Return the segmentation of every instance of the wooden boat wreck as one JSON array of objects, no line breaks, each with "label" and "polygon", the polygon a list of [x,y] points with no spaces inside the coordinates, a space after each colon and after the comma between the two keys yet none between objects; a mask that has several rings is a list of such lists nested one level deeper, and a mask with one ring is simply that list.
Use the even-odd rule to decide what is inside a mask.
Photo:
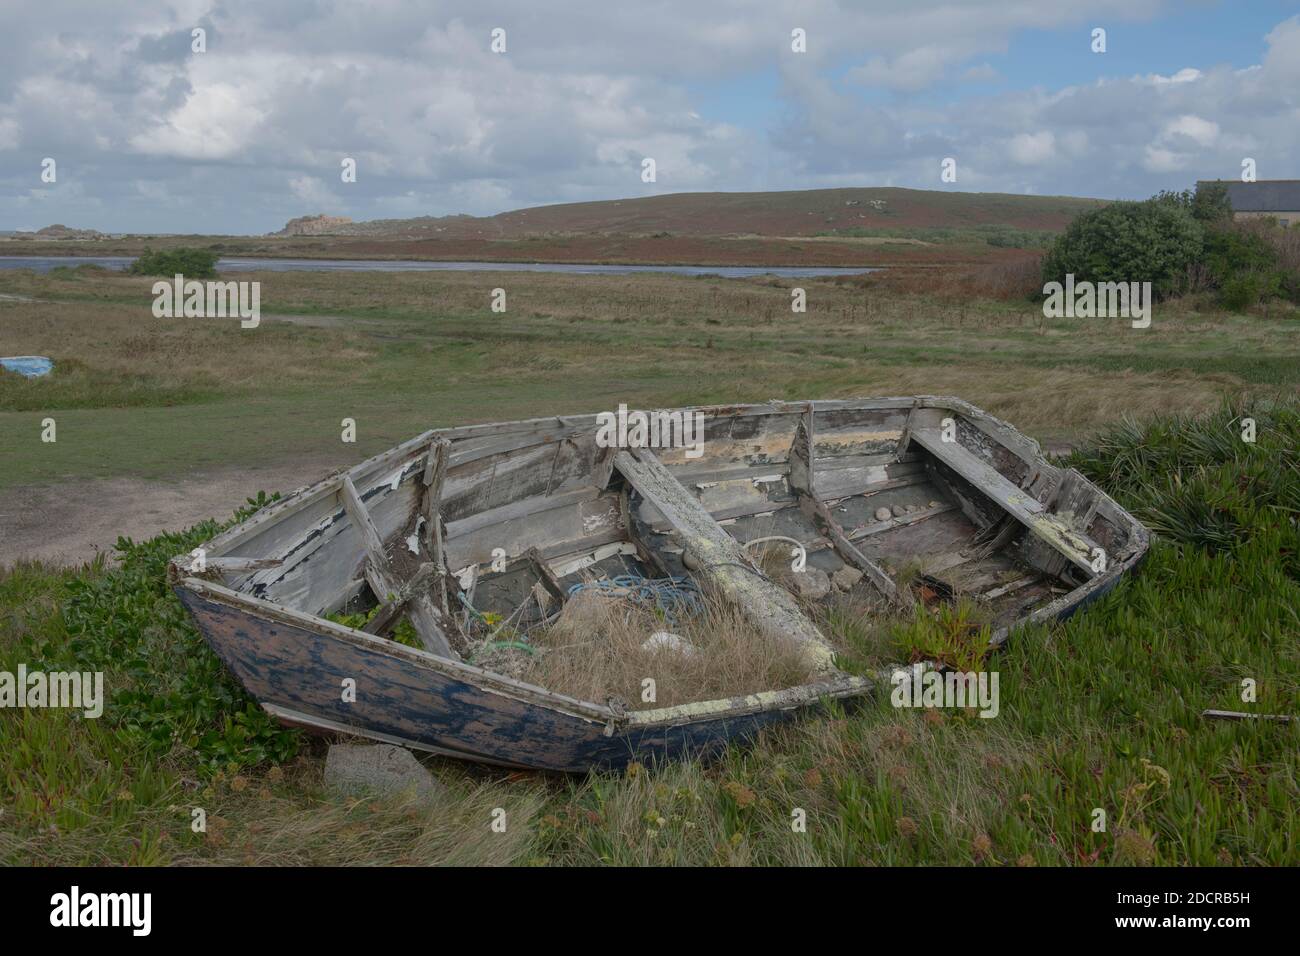
[{"label": "wooden boat wreck", "polygon": [[[683,409],[703,427],[697,447],[625,447],[601,439],[601,418],[591,414],[433,430],[272,504],[170,565],[173,584],[210,645],[264,710],[290,724],[506,766],[573,772],[710,751],[824,701],[866,694],[880,679],[840,672],[831,647],[801,603],[762,572],[747,542],[776,535],[800,542],[809,568],[862,571],[860,584],[894,606],[914,603],[918,579],[940,595],[968,594],[989,609],[994,644],[1027,622],[1063,617],[1110,589],[1147,551],[1148,531],[1081,475],[1046,462],[1036,442],[958,398],[904,397]],[[456,648],[462,605],[507,613],[532,594],[539,609],[564,605],[573,583],[626,573],[691,580],[734,605],[757,629],[797,643],[814,677],[802,685],[657,709],[630,710],[618,700],[581,700],[473,665]],[[421,648],[385,637],[403,614],[415,628]],[[337,623],[326,616],[355,606],[369,609],[362,628]],[[899,585],[899,570],[922,567],[921,578]]]}]

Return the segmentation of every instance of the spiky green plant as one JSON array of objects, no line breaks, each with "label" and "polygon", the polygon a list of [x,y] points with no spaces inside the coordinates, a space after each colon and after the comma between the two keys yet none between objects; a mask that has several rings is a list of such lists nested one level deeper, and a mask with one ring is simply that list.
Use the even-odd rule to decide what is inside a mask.
[{"label": "spiky green plant", "polygon": [[1215,413],[1203,416],[1177,416],[1141,425],[1127,420],[1095,438],[1090,450],[1075,453],[1066,462],[1100,485],[1158,534],[1176,542],[1220,550],[1232,550],[1262,531],[1275,531],[1291,541],[1289,559],[1294,567],[1297,523],[1300,514],[1300,412],[1294,402],[1258,400],[1251,402],[1227,402]]}]

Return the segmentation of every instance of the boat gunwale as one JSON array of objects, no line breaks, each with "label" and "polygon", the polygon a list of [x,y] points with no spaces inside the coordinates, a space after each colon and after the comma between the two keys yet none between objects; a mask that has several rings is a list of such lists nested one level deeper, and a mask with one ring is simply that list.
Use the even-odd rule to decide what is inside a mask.
[{"label": "boat gunwale", "polygon": [[[191,575],[188,554],[175,556],[170,563],[173,583],[209,600],[345,642],[362,649],[395,657],[457,679],[465,679],[484,690],[606,725],[609,733],[615,729],[666,727],[806,706],[823,699],[856,696],[870,691],[876,680],[845,674],[796,686],[645,711],[618,712],[606,705],[572,697],[417,648],[414,648]],[[357,477],[377,470],[381,466],[419,456],[435,438],[457,439],[528,432],[553,422],[560,431],[572,431],[595,425],[596,413],[431,429],[359,463],[296,490],[201,545],[213,557],[220,556],[259,529],[334,491],[344,476]],[[1058,468],[1047,461],[1038,442],[1018,431],[1014,426],[955,396],[918,395],[834,400],[786,401],[736,405],[687,406],[670,411],[699,412],[716,416],[795,414],[811,407],[812,411],[929,408],[952,410],[1018,456],[1032,455],[1033,463]],[[991,643],[1000,647],[1016,630],[1033,623],[1057,618],[1107,590],[1136,565],[1149,548],[1150,532],[1090,479],[1087,483],[1127,526],[1128,536],[1121,558],[1102,572],[994,633]]]},{"label": "boat gunwale", "polygon": [[306,630],[369,651],[387,655],[459,680],[466,680],[479,689],[612,727],[627,728],[667,727],[810,705],[820,700],[856,696],[867,692],[875,685],[872,679],[846,674],[794,686],[750,694],[699,701],[647,711],[616,711],[607,705],[586,701],[410,646],[239,592],[220,584],[191,576],[180,579],[177,583],[202,598],[275,622]]},{"label": "boat gunwale", "polygon": [[[595,425],[598,413],[571,416],[550,416],[506,422],[493,422],[428,430],[347,468],[339,469],[318,481],[299,487],[259,510],[245,521],[221,532],[201,545],[211,557],[223,556],[244,537],[288,513],[305,506],[324,493],[333,491],[343,475],[357,478],[386,464],[404,461],[410,452],[422,452],[436,437],[450,440],[530,432],[552,423],[565,432],[578,431]],[[717,416],[744,416],[774,414],[790,414],[811,404],[816,411],[880,408],[909,408],[924,399],[943,403],[940,407],[948,407],[947,403],[961,401],[930,396],[896,397],[873,399],[813,400],[800,402],[774,401],[757,404],[689,406],[665,410],[677,412],[700,412]],[[540,444],[567,436],[556,435],[538,440]],[[172,562],[184,561],[189,555],[178,555]],[[364,494],[368,488],[358,484],[358,490]]]}]

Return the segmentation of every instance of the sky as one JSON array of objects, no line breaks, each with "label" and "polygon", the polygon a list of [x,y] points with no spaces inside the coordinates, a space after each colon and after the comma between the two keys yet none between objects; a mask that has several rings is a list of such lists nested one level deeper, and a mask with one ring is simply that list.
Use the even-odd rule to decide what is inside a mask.
[{"label": "sky", "polygon": [[[112,232],[252,234],[274,231],[294,216],[323,213],[361,220],[461,213],[484,215],[541,204],[673,193],[869,186],[1128,198],[1188,187],[1203,178],[1237,178],[1250,157],[1260,179],[1300,178],[1300,16],[1293,1],[1127,0],[842,0],[667,0],[406,2],[402,0],[175,0],[171,2],[44,0],[38,4],[5,3],[0,13],[0,230],[31,230],[53,223]],[[955,159],[956,182],[942,180],[943,160]],[[355,182],[343,182],[343,160],[355,160]],[[654,159],[654,182],[643,181],[644,159]],[[1104,30],[1105,52],[1094,51],[1096,30]]]}]

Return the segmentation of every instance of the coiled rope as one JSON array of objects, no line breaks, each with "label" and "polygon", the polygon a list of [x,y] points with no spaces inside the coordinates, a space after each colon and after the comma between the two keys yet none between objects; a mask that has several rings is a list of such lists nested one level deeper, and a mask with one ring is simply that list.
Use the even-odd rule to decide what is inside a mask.
[{"label": "coiled rope", "polygon": [[702,595],[698,587],[690,578],[679,576],[649,578],[630,573],[607,578],[573,584],[567,591],[570,598],[583,591],[595,592],[607,597],[624,598],[638,605],[652,607],[661,613],[666,623],[673,625],[677,624],[679,611],[691,617],[698,615],[703,609]]}]

